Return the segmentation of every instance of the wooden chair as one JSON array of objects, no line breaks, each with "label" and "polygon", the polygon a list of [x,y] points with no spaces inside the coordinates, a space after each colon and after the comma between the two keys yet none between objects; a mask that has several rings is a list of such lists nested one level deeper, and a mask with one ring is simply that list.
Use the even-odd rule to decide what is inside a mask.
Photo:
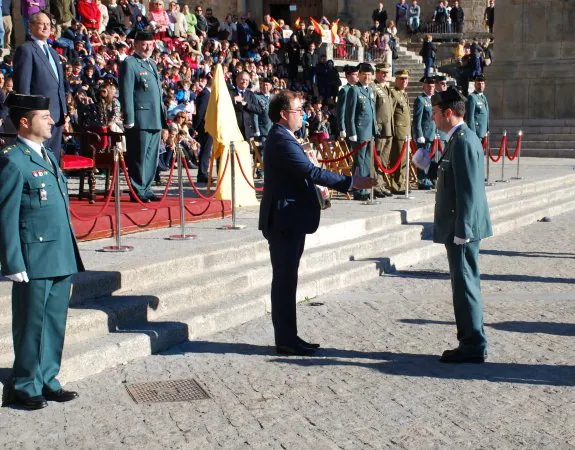
[{"label": "wooden chair", "polygon": [[253,166],[252,173],[254,180],[259,170],[264,171],[264,163],[262,154],[263,150],[263,144],[257,141],[253,138],[250,138],[249,141],[250,148],[253,156]]}]

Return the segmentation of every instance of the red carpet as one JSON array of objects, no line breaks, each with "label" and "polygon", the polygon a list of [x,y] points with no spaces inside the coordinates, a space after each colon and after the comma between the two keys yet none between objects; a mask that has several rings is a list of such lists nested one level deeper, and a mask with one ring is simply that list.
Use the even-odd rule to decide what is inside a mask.
[{"label": "red carpet", "polygon": [[[180,214],[178,197],[167,197],[159,209],[147,209],[137,203],[131,202],[126,194],[121,199],[121,215],[120,219],[122,234],[139,232],[151,229],[169,227],[180,223]],[[113,199],[105,209],[101,211],[104,204],[104,198],[100,195],[95,204],[90,205],[86,199],[80,200],[71,197],[72,223],[78,240],[90,240],[113,237],[116,223],[115,216],[115,205]],[[197,198],[186,198],[185,209],[186,222],[193,222],[207,219],[220,218],[231,215],[231,201],[207,201]],[[160,203],[151,203],[150,207],[157,207]]]}]

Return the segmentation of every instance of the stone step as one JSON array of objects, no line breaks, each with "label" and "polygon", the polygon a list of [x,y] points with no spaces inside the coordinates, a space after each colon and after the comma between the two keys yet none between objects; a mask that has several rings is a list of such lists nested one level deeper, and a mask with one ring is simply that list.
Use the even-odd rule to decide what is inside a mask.
[{"label": "stone step", "polygon": [[529,127],[521,126],[510,126],[502,125],[497,122],[492,122],[490,125],[491,130],[494,134],[496,132],[501,133],[505,130],[516,135],[520,130],[526,135],[562,134],[566,134],[575,135],[575,126],[527,126]]},{"label": "stone step", "polygon": [[[553,133],[541,134],[532,134],[524,133],[523,142],[543,142],[547,141],[554,142],[568,142],[572,143],[575,142],[575,134],[561,133],[551,134]],[[503,133],[498,131],[497,133],[491,133],[491,138],[495,137],[500,139]],[[509,136],[515,139],[517,138],[516,133],[509,133]]]},{"label": "stone step", "polygon": [[572,148],[568,149],[556,149],[534,148],[528,148],[522,151],[523,156],[527,157],[550,158],[575,158],[575,149]]},{"label": "stone step", "polygon": [[509,127],[558,127],[556,126],[565,127],[575,127],[575,119],[498,119],[494,122],[498,124],[497,125]]},{"label": "stone step", "polygon": [[[76,380],[128,361],[164,350],[183,341],[208,335],[246,322],[269,312],[269,287],[265,286],[240,295],[235,295],[212,304],[200,306],[185,314],[165,315],[162,321],[137,323],[120,328],[114,332],[91,340],[67,344],[64,352],[61,379],[64,383]],[[368,281],[386,273],[391,273],[443,253],[443,246],[434,244],[427,239],[407,243],[384,254],[374,252],[369,258],[354,258],[328,269],[301,276],[298,288],[298,301],[304,301],[338,289],[343,289],[351,284]],[[494,219],[494,230],[497,235],[516,230],[547,215],[555,215],[575,209],[575,198],[566,201],[550,202],[543,206],[528,208]]]}]

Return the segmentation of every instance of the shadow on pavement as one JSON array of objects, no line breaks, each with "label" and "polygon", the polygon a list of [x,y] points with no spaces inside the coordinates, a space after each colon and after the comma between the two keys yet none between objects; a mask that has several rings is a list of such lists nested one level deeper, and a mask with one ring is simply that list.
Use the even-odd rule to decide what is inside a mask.
[{"label": "shadow on pavement", "polygon": [[501,250],[480,250],[480,254],[497,256],[520,257],[543,258],[554,258],[575,259],[575,254],[569,253],[538,252],[521,252]]},{"label": "shadow on pavement", "polygon": [[[531,282],[547,283],[575,284],[575,278],[550,277],[529,275],[513,274],[481,274],[481,281],[488,281]],[[442,279],[449,280],[449,272],[441,271],[410,270],[402,270],[388,275],[391,276],[404,278],[425,279]]]},{"label": "shadow on pavement", "polygon": [[[524,384],[564,386],[575,386],[575,366],[567,366],[543,364],[530,364],[498,363],[452,365],[439,363],[439,355],[433,355],[383,352],[370,352],[330,348],[320,348],[313,358],[291,357],[280,357],[276,354],[274,346],[264,346],[245,343],[234,343],[203,341],[189,341],[162,354],[166,355],[187,353],[235,354],[248,355],[275,356],[269,361],[285,364],[292,364],[309,367],[314,366],[351,366],[364,367],[390,375],[447,379],[478,380]],[[371,360],[374,362],[354,361],[348,359]]]}]

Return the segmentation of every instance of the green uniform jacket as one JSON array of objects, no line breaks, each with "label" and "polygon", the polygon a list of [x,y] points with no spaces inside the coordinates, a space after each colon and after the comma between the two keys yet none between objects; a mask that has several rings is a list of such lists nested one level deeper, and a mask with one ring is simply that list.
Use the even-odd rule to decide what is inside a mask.
[{"label": "green uniform jacket", "polygon": [[370,139],[376,136],[377,132],[375,119],[376,115],[375,110],[375,95],[369,86],[362,86],[359,84],[349,89],[346,100],[345,110],[346,122],[346,129],[347,137],[353,136],[357,136],[357,142],[362,142]]},{"label": "green uniform jacket", "polygon": [[371,86],[371,87],[376,97],[376,102],[375,106],[376,114],[376,127],[381,137],[389,137],[393,136],[393,116],[394,112],[393,101],[391,95],[390,88],[381,83],[376,80],[375,79]]},{"label": "green uniform jacket", "polygon": [[475,134],[463,123],[454,133],[448,143],[444,154],[439,163],[437,178],[437,185],[433,237],[434,242],[443,244],[452,243],[454,236],[475,241],[491,236],[492,230],[484,183],[484,156],[481,143]]},{"label": "green uniform jacket", "polygon": [[348,91],[351,86],[348,83],[339,89],[338,94],[337,106],[336,110],[338,127],[340,131],[346,131],[345,121],[346,101]]},{"label": "green uniform jacket", "polygon": [[468,98],[466,105],[466,115],[465,120],[470,129],[475,132],[480,139],[483,139],[489,130],[489,107],[487,99],[485,95],[474,92]]},{"label": "green uniform jacket", "polygon": [[153,130],[161,130],[166,120],[166,115],[162,97],[162,86],[155,63],[150,59],[145,61],[137,55],[127,57],[121,64],[119,71],[119,97],[123,111],[125,124],[134,124],[134,129]]},{"label": "green uniform jacket", "polygon": [[57,172],[39,155],[18,138],[14,144],[8,146],[0,151],[0,235],[0,261],[2,275],[9,275],[26,271],[29,279],[50,278],[69,275],[84,270],[70,219],[67,180],[58,167],[57,163],[51,152],[47,152]]},{"label": "green uniform jacket", "polygon": [[432,109],[431,98],[424,93],[423,93],[418,96],[414,102],[413,123],[413,139],[416,140],[421,137],[425,138],[427,142],[431,142],[435,139],[436,129],[436,125],[432,118]]},{"label": "green uniform jacket", "polygon": [[393,137],[399,140],[404,140],[406,136],[411,136],[411,121],[409,100],[406,92],[398,90],[395,86],[391,90],[392,96],[394,103],[394,130]]}]

